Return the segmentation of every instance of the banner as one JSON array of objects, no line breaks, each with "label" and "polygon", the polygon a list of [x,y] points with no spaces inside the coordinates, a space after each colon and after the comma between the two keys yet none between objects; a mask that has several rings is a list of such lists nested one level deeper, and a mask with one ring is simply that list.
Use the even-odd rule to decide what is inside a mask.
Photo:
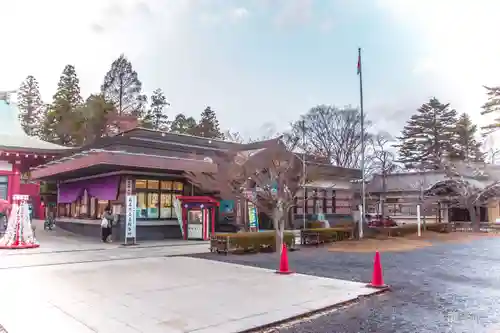
[{"label": "banner", "polygon": [[173,197],[173,205],[176,216],[178,221],[182,236],[184,239],[184,231],[182,218],[182,209],[180,200],[175,197],[174,199]]},{"label": "banner", "polygon": [[135,243],[136,233],[136,215],[137,197],[134,195],[127,195],[126,198],[126,208],[125,231],[125,241],[126,243],[128,239],[133,238]]},{"label": "banner", "polygon": [[249,224],[250,230],[253,230],[258,231],[259,228],[258,219],[257,209],[253,203],[249,202],[248,203],[248,210]]}]

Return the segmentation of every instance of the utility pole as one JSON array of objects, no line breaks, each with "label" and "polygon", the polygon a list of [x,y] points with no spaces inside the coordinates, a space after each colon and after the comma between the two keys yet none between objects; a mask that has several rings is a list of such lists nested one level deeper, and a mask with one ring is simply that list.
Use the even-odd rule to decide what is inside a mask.
[{"label": "utility pole", "polygon": [[302,120],[302,141],[303,155],[302,159],[303,189],[303,229],[306,229],[306,209],[307,205],[306,200],[306,155],[305,142],[306,144],[305,137],[305,120],[306,119]]},{"label": "utility pole", "polygon": [[362,182],[361,205],[359,228],[359,239],[363,238],[363,225],[365,218],[366,211],[365,182],[365,148],[364,115],[363,94],[362,71],[361,52],[361,48],[358,48],[358,58],[357,73],[359,77],[360,104],[361,130],[361,164]]}]

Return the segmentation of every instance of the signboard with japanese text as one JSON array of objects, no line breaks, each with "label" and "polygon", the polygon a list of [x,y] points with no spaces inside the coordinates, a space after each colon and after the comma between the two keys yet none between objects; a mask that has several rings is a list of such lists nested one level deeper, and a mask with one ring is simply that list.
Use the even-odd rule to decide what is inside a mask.
[{"label": "signboard with japanese text", "polygon": [[129,178],[127,178],[126,181],[126,196],[131,196],[133,191],[133,179]]},{"label": "signboard with japanese text", "polygon": [[135,244],[136,234],[136,213],[137,197],[134,195],[126,195],[126,201],[125,224],[125,244],[130,240],[128,239],[132,239]]}]

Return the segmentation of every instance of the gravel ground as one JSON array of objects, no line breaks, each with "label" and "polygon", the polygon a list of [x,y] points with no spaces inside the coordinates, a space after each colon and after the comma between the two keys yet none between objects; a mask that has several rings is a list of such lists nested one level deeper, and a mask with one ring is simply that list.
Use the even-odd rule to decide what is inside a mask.
[{"label": "gravel ground", "polygon": [[[385,282],[392,287],[392,292],[362,300],[352,306],[285,326],[276,328],[273,332],[288,333],[364,333],[368,332],[387,333],[423,333],[500,332],[500,242],[499,238],[475,240],[469,243],[453,244],[444,243],[430,247],[402,253],[382,253]],[[289,254],[291,268],[299,273],[365,282],[370,280],[374,254],[329,252],[325,249],[307,248]],[[195,257],[273,269],[277,267],[277,254],[233,255],[202,254]]]}]

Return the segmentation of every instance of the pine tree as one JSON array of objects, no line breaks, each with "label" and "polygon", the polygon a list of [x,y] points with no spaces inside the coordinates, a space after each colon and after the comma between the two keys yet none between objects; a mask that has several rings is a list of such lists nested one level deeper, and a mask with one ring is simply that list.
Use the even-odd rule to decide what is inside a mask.
[{"label": "pine tree", "polygon": [[201,117],[200,121],[196,127],[195,134],[202,137],[224,139],[224,136],[219,127],[219,123],[216,117],[215,111],[212,110],[210,106],[207,106],[203,112],[201,113]]},{"label": "pine tree", "polygon": [[192,117],[186,117],[183,113],[176,115],[170,126],[170,131],[171,131],[175,133],[186,134],[194,134],[197,124],[196,125],[196,120]]},{"label": "pine tree", "polygon": [[[483,110],[481,113],[482,115],[486,114],[499,113],[500,111],[500,87],[488,87],[487,86],[483,87],[487,90],[488,101],[482,106]],[[493,120],[493,122],[483,128],[488,132],[486,133],[490,133],[500,128],[500,117],[498,117]]]},{"label": "pine tree", "polygon": [[131,62],[122,54],[121,56],[112,63],[111,68],[107,73],[101,87],[101,91],[107,101],[109,101],[113,103],[117,111],[118,115],[131,115],[141,119],[144,114],[144,108],[148,98],[142,93],[142,84],[138,77],[137,72],[133,70]]},{"label": "pine tree", "polygon": [[79,80],[75,71],[75,67],[71,65],[67,65],[64,69],[59,81],[56,93],[53,97],[53,102],[47,112],[44,120],[43,131],[47,140],[58,144],[71,146],[76,144],[77,138],[77,133],[79,129],[79,120],[77,108],[80,107],[83,101],[80,93]]},{"label": "pine tree", "polygon": [[441,164],[442,159],[446,157],[450,157],[454,155],[453,140],[456,121],[456,111],[450,108],[450,104],[442,104],[436,98],[432,98],[429,102],[422,105],[406,124],[399,139],[401,143],[395,146],[399,148],[399,154],[400,160],[408,168],[431,169],[437,169]]},{"label": "pine tree", "polygon": [[39,86],[37,80],[30,74],[20,86],[17,97],[18,101],[18,105],[20,110],[19,119],[23,128],[27,135],[33,136],[39,134],[44,111],[43,108],[44,105],[39,90]]},{"label": "pine tree", "polygon": [[147,113],[143,120],[143,126],[157,130],[161,130],[163,131],[168,130],[168,117],[165,113],[165,109],[170,105],[161,89],[156,89],[153,93],[151,97],[151,103],[150,108]]},{"label": "pine tree", "polygon": [[481,143],[477,142],[476,138],[477,132],[477,126],[473,124],[468,114],[464,113],[460,115],[460,116],[456,124],[453,142],[454,151],[453,158],[465,161],[480,162],[484,161],[484,155],[481,151]]}]

